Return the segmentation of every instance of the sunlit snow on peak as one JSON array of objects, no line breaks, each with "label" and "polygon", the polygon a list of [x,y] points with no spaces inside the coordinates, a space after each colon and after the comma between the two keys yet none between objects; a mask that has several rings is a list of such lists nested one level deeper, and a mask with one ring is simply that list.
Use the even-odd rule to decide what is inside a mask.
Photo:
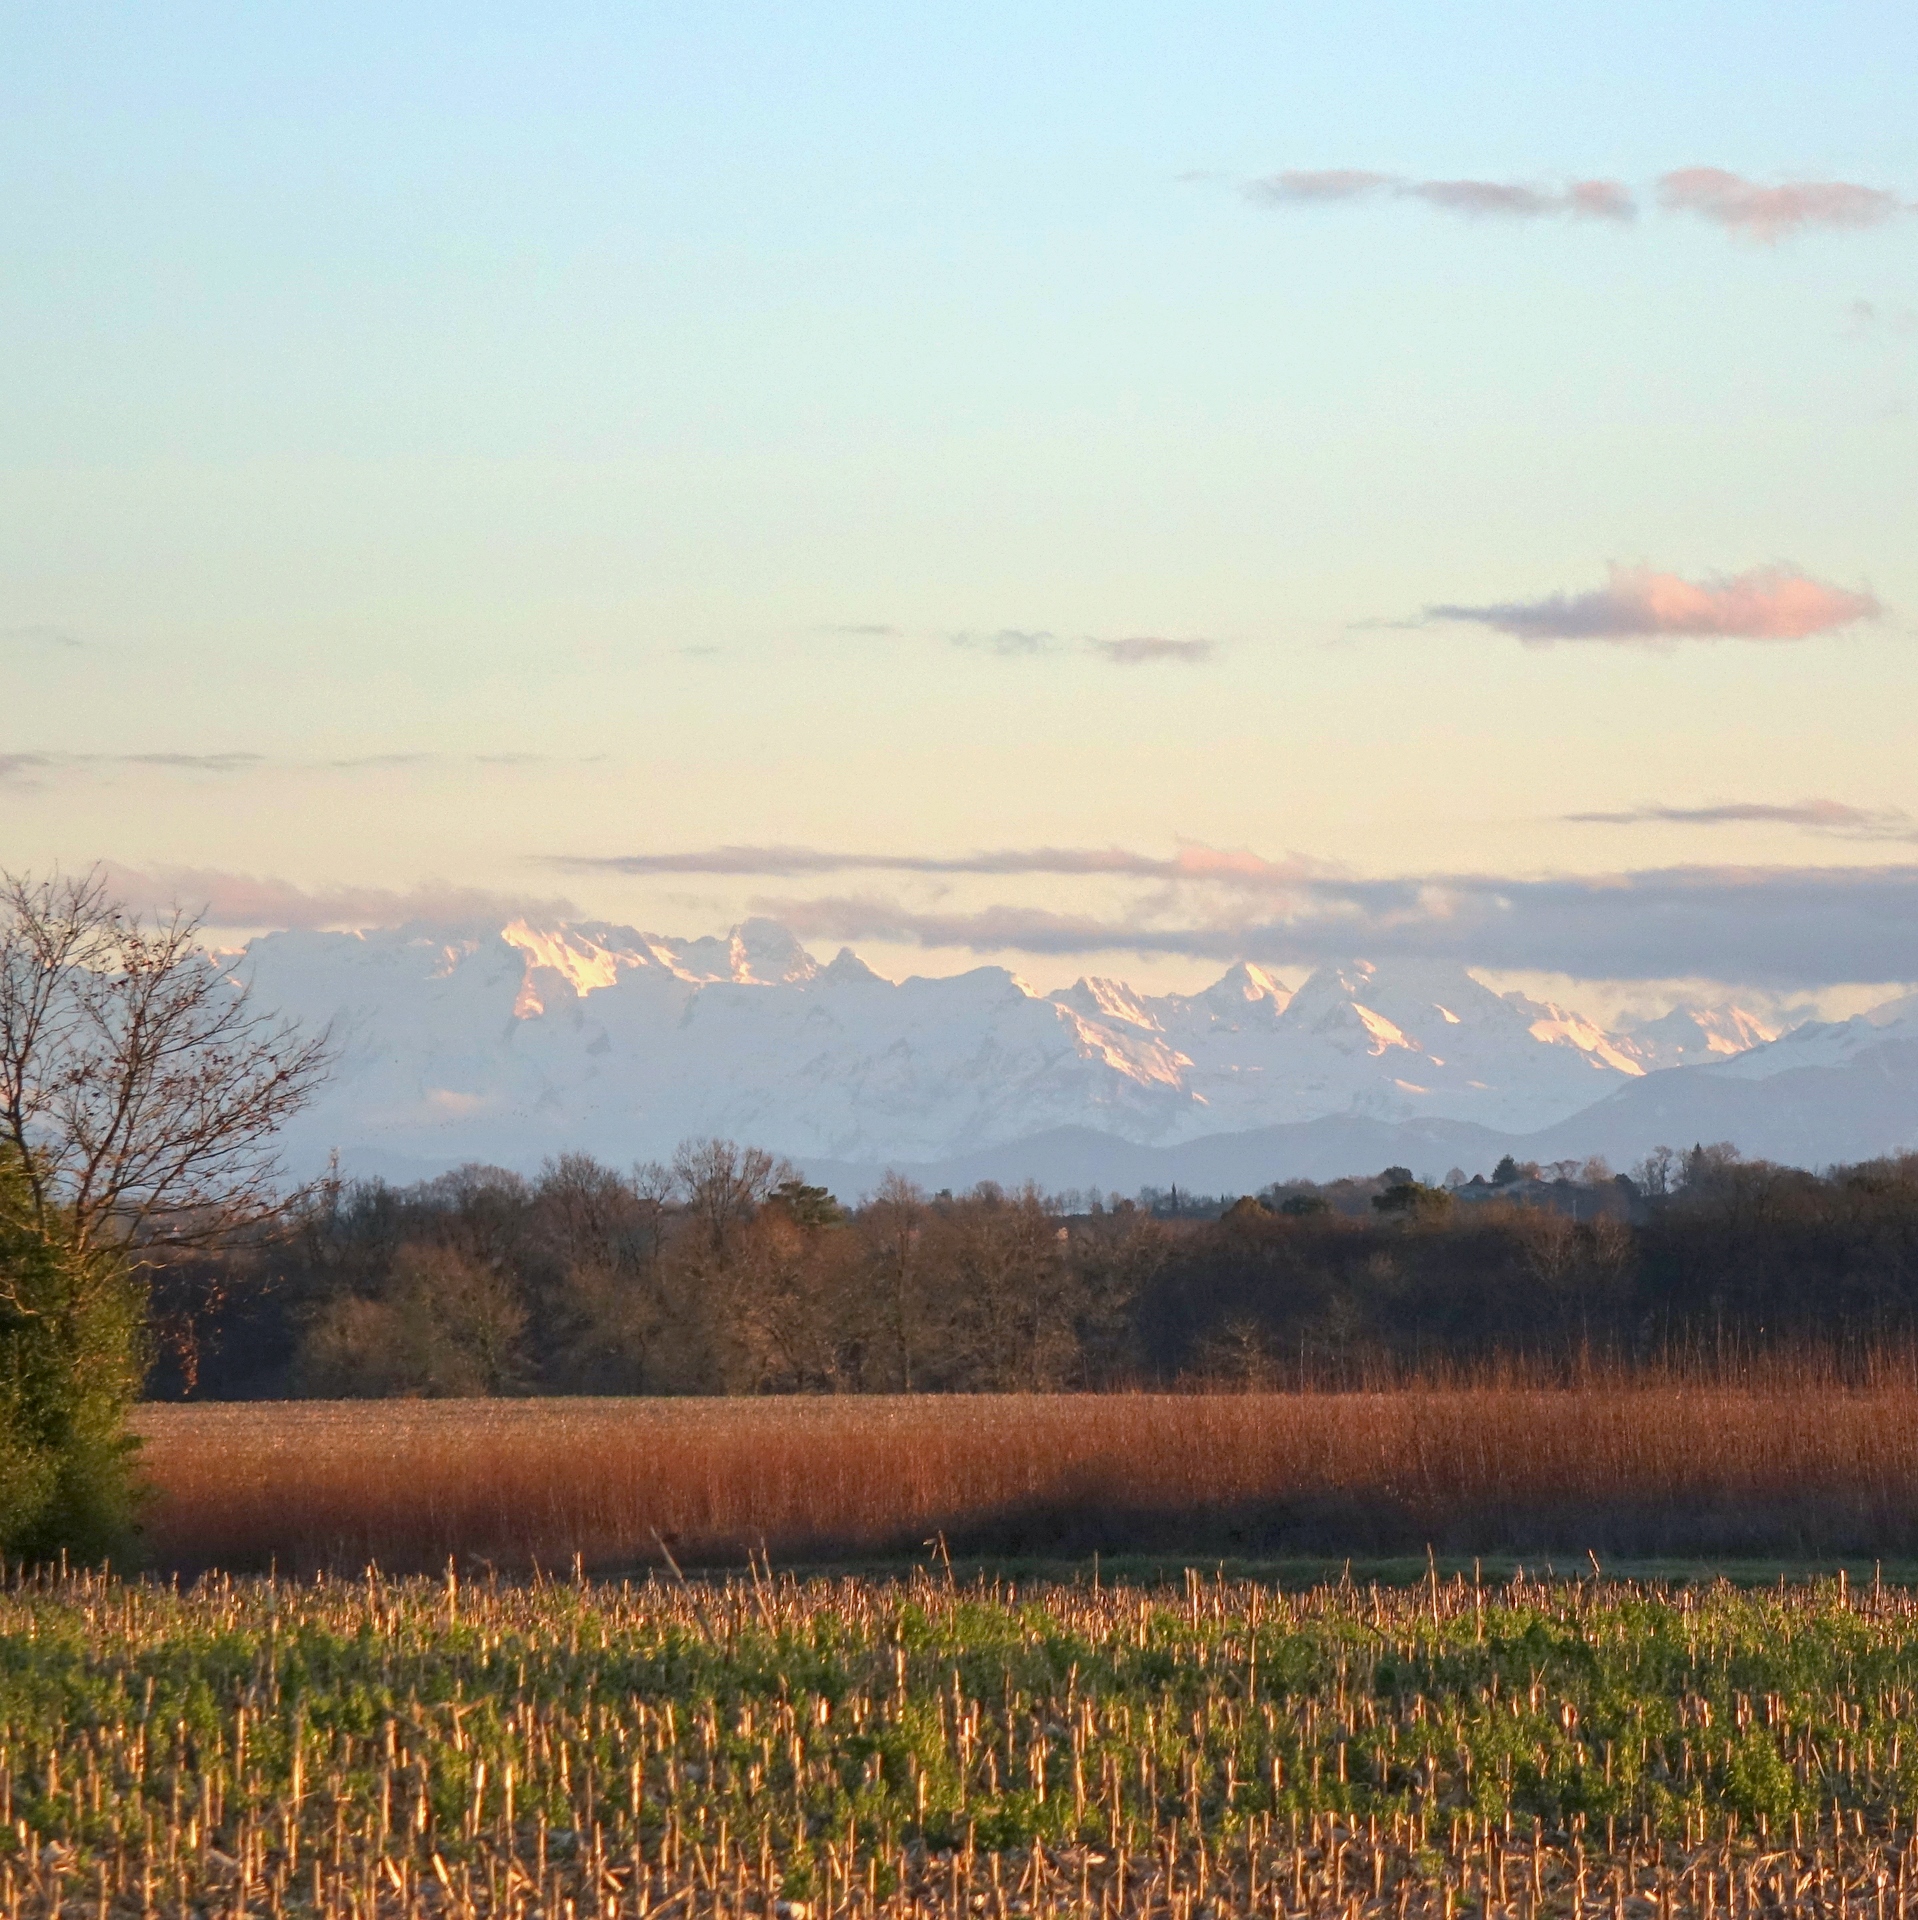
[{"label": "sunlit snow on peak", "polygon": [[1584,1017],[1547,1003],[1532,1003],[1539,1013],[1527,1029],[1534,1038],[1545,1043],[1570,1046],[1615,1070],[1634,1077],[1642,1076],[1646,1069],[1644,1065],[1621,1050],[1608,1035]]},{"label": "sunlit snow on peak", "polygon": [[533,1018],[546,1011],[535,975],[542,970],[558,975],[580,999],[617,984],[621,971],[646,964],[646,957],[637,952],[611,950],[575,929],[542,931],[520,918],[502,928],[501,938],[526,955],[526,973],[513,1009],[516,1018]]},{"label": "sunlit snow on peak", "polygon": [[1733,1057],[1778,1039],[1780,1032],[1778,1025],[1733,1004],[1705,1007],[1679,1006],[1658,1019],[1642,1022],[1620,1037],[1619,1044],[1651,1070]]},{"label": "sunlit snow on peak", "polygon": [[1372,1053],[1381,1055],[1390,1047],[1417,1051],[1417,1043],[1391,1020],[1354,1000],[1351,1004],[1352,1010],[1373,1041]]},{"label": "sunlit snow on peak", "polygon": [[1124,982],[1106,977],[1088,976],[1050,997],[1094,1018],[1112,1019],[1154,1033],[1161,1030],[1160,1022],[1132,989]]},{"label": "sunlit snow on peak", "polygon": [[1238,1001],[1250,1004],[1267,1003],[1281,1012],[1292,998],[1292,990],[1265,968],[1249,962],[1239,962],[1232,967],[1198,997],[1217,1004]]}]

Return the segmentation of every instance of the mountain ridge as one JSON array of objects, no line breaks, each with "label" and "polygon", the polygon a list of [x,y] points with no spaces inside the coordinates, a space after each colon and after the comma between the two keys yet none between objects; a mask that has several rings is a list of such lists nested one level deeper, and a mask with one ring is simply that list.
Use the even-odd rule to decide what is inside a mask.
[{"label": "mountain ridge", "polygon": [[335,1031],[342,1057],[333,1084],[288,1133],[289,1162],[308,1170],[338,1148],[352,1164],[420,1170],[478,1159],[525,1168],[571,1148],[616,1161],[665,1157],[687,1135],[730,1134],[823,1166],[928,1165],[994,1152],[1075,1127],[1139,1150],[1183,1150],[1200,1140],[1351,1118],[1387,1129],[1456,1122],[1500,1138],[1528,1138],[1689,1057],[1728,1064],[1747,1057],[1763,1023],[1737,1008],[1687,1008],[1641,1034],[1611,1033],[1567,1008],[1492,989],[1460,966],[1347,961],[1320,967],[1295,985],[1242,961],[1197,993],[1150,995],[1102,975],[1042,995],[1001,966],[889,981],[844,948],[824,966],[778,921],[751,918],[723,935],[679,939],[596,920],[540,925],[523,919],[335,933],[281,932],[253,940],[237,962],[262,1003]]}]

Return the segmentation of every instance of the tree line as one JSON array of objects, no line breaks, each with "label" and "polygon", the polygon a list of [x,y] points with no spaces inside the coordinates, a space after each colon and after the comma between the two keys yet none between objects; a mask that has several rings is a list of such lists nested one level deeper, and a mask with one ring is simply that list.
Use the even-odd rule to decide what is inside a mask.
[{"label": "tree line", "polygon": [[1509,1363],[1560,1373],[1590,1364],[1731,1367],[1782,1347],[1861,1357],[1918,1336],[1918,1155],[1816,1173],[1741,1160],[1726,1146],[1658,1153],[1625,1178],[1599,1167],[1513,1168],[1450,1189],[1420,1185],[1404,1167],[1330,1184],[1287,1183],[1199,1216],[1175,1204],[997,1189],[927,1194],[899,1176],[851,1208],[764,1151],[706,1139],[685,1144],[670,1163],[621,1172],[581,1155],[560,1156],[533,1178],[475,1165],[416,1186],[327,1181],[277,1234],[184,1253],[160,1273],[153,1393],[223,1397],[656,1393],[707,1394],[1105,1390],[1181,1386],[1287,1387]]}]

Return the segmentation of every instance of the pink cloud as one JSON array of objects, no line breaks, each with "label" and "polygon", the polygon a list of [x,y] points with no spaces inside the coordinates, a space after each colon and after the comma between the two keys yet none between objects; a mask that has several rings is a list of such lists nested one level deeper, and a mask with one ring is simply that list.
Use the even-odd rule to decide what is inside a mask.
[{"label": "pink cloud", "polygon": [[1697,582],[1650,569],[1613,567],[1605,587],[1577,594],[1557,593],[1535,601],[1428,607],[1429,619],[1482,624],[1538,646],[1564,640],[1594,640],[1625,643],[1670,641],[1683,638],[1740,638],[1756,640],[1797,640],[1881,616],[1884,610],[1877,598],[1817,581],[1791,568],[1775,566]]},{"label": "pink cloud", "polygon": [[1251,198],[1274,206],[1310,206],[1368,199],[1388,192],[1394,197],[1421,201],[1440,210],[1467,217],[1544,218],[1565,216],[1623,221],[1635,218],[1636,206],[1628,189],[1620,181],[1579,179],[1563,189],[1537,187],[1521,183],[1473,179],[1415,180],[1359,169],[1284,171],[1250,183],[1246,189]]},{"label": "pink cloud", "polygon": [[1660,181],[1660,201],[1669,210],[1688,212],[1763,243],[1772,243],[1787,234],[1808,227],[1856,229],[1880,225],[1904,209],[1897,197],[1888,191],[1842,181],[1798,181],[1767,187],[1716,167],[1694,167],[1666,173]]},{"label": "pink cloud", "polygon": [[1637,208],[1629,190],[1615,180],[1593,179],[1572,182],[1564,196],[1571,212],[1582,217],[1629,221],[1636,218]]},{"label": "pink cloud", "polygon": [[1253,197],[1274,204],[1316,204],[1346,201],[1366,197],[1392,183],[1392,176],[1358,169],[1288,170],[1252,183],[1248,190]]}]

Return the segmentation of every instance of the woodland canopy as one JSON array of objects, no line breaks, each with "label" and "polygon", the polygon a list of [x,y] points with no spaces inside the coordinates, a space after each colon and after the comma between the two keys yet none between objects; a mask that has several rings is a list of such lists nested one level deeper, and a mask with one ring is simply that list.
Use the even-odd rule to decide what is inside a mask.
[{"label": "woodland canopy", "polygon": [[1254,1387],[1348,1383],[1502,1365],[1565,1375],[1596,1364],[1733,1370],[1767,1350],[1812,1345],[1851,1367],[1918,1336],[1918,1155],[1811,1174],[1707,1147],[1655,1156],[1627,1178],[1601,1168],[1499,1168],[1497,1181],[1426,1187],[1402,1168],[1318,1187],[1294,1182],[1229,1204],[1152,1194],[1136,1200],[980,1189],[928,1195],[899,1177],[851,1209],[764,1152],[713,1140],[686,1143],[671,1164],[620,1172],[577,1154],[551,1161],[535,1179],[476,1165],[416,1186],[327,1182],[284,1231],[181,1252],[157,1277],[158,1355],[148,1391],[170,1397],[1112,1390],[1177,1384]]}]

